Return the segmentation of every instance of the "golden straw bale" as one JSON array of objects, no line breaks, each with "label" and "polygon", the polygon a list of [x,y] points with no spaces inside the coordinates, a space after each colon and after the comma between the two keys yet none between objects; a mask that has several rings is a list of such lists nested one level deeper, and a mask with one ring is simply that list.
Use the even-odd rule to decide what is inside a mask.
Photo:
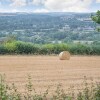
[{"label": "golden straw bale", "polygon": [[70,53],[68,51],[64,51],[59,54],[59,59],[62,60],[69,60],[70,58]]}]

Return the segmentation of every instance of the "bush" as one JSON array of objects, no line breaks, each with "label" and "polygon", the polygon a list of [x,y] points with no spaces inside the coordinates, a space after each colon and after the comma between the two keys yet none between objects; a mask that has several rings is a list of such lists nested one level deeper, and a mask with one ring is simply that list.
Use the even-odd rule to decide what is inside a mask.
[{"label": "bush", "polygon": [[37,50],[38,52],[38,47],[34,46],[32,43],[28,43],[17,41],[12,41],[14,42],[9,42],[4,44],[0,46],[0,54],[35,54],[36,52]]},{"label": "bush", "polygon": [[70,44],[69,50],[72,54],[79,55],[77,54],[84,55],[88,55],[92,54],[93,50],[92,52],[92,49],[90,45],[77,44],[76,44],[72,44],[71,46]]},{"label": "bush", "polygon": [[0,45],[0,54],[7,54],[8,52],[8,50],[3,46],[5,45]]},{"label": "bush", "polygon": [[4,45],[5,49],[9,52],[8,53],[12,54],[15,53],[16,49],[16,42],[7,42],[9,43],[5,43]]},{"label": "bush", "polygon": [[35,54],[38,49],[37,47],[33,46],[33,44],[29,43],[21,42],[17,41],[19,42],[16,42],[15,47],[16,45],[16,51],[14,51],[18,54]]},{"label": "bush", "polygon": [[93,52],[91,53],[95,55],[100,55],[100,45],[92,45]]},{"label": "bush", "polygon": [[41,49],[40,53],[45,54],[58,54],[62,51],[64,51],[68,50],[68,45],[66,44],[46,44],[42,46]]},{"label": "bush", "polygon": [[9,42],[2,45],[0,45],[0,54],[40,54],[45,55],[54,54],[58,54],[63,51],[69,51],[71,54],[76,55],[100,55],[100,45],[96,44],[89,45],[87,44],[79,44],[81,43],[75,44],[70,43],[72,44],[51,44],[37,45],[30,43],[18,41],[12,41],[14,42]]}]

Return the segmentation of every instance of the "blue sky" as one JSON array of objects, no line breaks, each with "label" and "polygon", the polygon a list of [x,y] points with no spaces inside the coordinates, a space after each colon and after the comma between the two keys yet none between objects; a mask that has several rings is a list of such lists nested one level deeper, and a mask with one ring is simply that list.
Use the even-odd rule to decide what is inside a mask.
[{"label": "blue sky", "polygon": [[94,12],[98,10],[100,10],[100,0],[0,0],[0,12],[38,12],[36,13],[43,12]]}]

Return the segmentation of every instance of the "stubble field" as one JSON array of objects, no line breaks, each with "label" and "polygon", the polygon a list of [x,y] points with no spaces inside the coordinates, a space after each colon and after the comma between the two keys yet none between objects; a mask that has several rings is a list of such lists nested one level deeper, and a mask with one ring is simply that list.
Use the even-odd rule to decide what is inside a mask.
[{"label": "stubble field", "polygon": [[0,56],[0,74],[5,74],[6,76],[6,80],[8,84],[10,84],[15,83],[15,84],[20,91],[24,91],[25,84],[27,83],[28,79],[28,75],[30,75],[32,79],[32,82],[34,87],[37,91],[41,91],[41,92],[46,90],[48,86],[51,86],[51,90],[55,90],[55,88],[58,84],[62,84],[63,88],[66,89],[70,86],[74,86],[73,85],[77,88],[80,88],[83,82],[83,79],[85,75],[90,82],[91,78],[95,79],[93,80],[95,81],[99,81],[100,83],[100,56],[72,56],[70,60],[66,61],[67,60],[59,60],[58,56]]}]

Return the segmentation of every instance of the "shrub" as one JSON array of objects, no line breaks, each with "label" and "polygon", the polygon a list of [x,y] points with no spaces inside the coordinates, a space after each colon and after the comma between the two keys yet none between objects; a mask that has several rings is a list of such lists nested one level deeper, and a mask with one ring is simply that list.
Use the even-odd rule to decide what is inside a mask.
[{"label": "shrub", "polygon": [[15,46],[16,44],[16,53],[19,54],[33,54],[37,51],[37,47],[33,46],[33,44],[29,43],[22,42],[18,41],[19,42],[16,42]]},{"label": "shrub", "polygon": [[58,54],[63,51],[68,51],[72,54],[77,55],[100,55],[100,45],[96,44],[90,44],[92,45],[86,44],[79,44],[81,43],[75,44],[71,44],[73,43],[67,44],[50,44],[38,45],[30,43],[18,41],[12,41],[14,42],[10,42],[0,45],[0,54],[40,54],[45,55],[54,54]]},{"label": "shrub", "polygon": [[95,55],[100,55],[100,45],[92,45],[93,52],[91,53]]},{"label": "shrub", "polygon": [[38,48],[31,43],[27,43],[19,41],[12,41],[14,42],[10,42],[3,44],[5,45],[2,45],[0,49],[2,55],[3,53],[3,52],[7,54],[7,53],[10,54],[35,54],[38,49]]},{"label": "shrub", "polygon": [[68,45],[66,44],[45,44],[44,46],[43,44],[41,51],[42,51],[41,54],[43,51],[43,54],[58,54],[62,51],[66,51],[68,49]]},{"label": "shrub", "polygon": [[8,51],[5,47],[4,45],[0,45],[0,54],[4,54],[8,53]]},{"label": "shrub", "polygon": [[59,84],[56,89],[54,93],[53,91],[52,95],[49,91],[50,87],[48,88],[47,89],[44,93],[37,93],[31,82],[31,78],[29,75],[28,82],[26,85],[26,89],[25,87],[26,92],[25,93],[21,93],[17,91],[19,90],[17,89],[14,83],[9,87],[5,81],[5,77],[1,75],[0,76],[0,100],[100,100],[100,83],[97,83],[93,84],[95,83],[88,84],[86,81],[84,84],[84,89],[76,93],[74,92],[73,91],[74,88],[70,88],[70,91],[68,91],[68,95],[63,88],[62,90],[62,86]]},{"label": "shrub", "polygon": [[7,42],[9,43],[5,43],[4,45],[5,49],[9,52],[8,53],[12,54],[15,53],[16,49],[16,42]]}]

